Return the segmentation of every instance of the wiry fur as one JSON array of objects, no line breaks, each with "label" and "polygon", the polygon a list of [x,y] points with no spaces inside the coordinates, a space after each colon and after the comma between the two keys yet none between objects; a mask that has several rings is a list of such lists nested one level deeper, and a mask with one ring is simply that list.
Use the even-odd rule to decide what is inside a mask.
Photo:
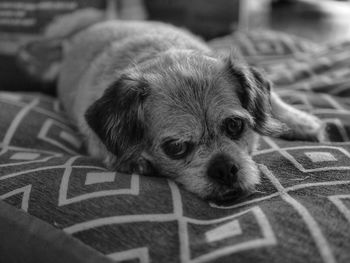
[{"label": "wiry fur", "polygon": [[[140,22],[119,22],[114,21],[98,24],[82,32],[73,38],[68,52],[62,64],[59,79],[59,95],[66,109],[79,125],[81,131],[86,137],[89,153],[94,156],[103,159],[110,167],[123,172],[137,172],[141,174],[167,176],[203,198],[223,201],[234,198],[243,192],[252,191],[259,180],[259,172],[250,154],[255,149],[257,133],[276,136],[286,131],[286,127],[280,121],[297,130],[292,136],[297,139],[302,138],[317,137],[322,130],[318,119],[292,108],[293,114],[299,114],[311,120],[312,129],[304,128],[303,123],[294,121],[288,112],[290,108],[272,94],[270,85],[258,71],[249,67],[242,61],[233,57],[223,59],[216,57],[202,41],[187,32],[165,24]],[[222,184],[208,175],[208,170],[212,160],[219,154],[238,168],[237,179],[231,184]],[[168,138],[182,142],[190,142],[192,148],[188,155],[180,159],[169,158],[161,147]],[[236,139],[229,138],[223,129],[223,121],[233,117],[238,117],[244,120],[244,132]],[[277,109],[286,109],[287,113],[273,112]]]}]

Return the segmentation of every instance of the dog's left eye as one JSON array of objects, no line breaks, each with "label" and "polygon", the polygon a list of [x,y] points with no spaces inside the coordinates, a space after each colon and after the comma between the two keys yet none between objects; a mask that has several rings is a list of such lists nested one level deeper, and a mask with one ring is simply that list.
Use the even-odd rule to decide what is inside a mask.
[{"label": "dog's left eye", "polygon": [[165,153],[165,154],[174,159],[180,159],[186,156],[189,152],[191,148],[191,144],[188,142],[183,142],[175,141],[171,140],[166,142],[162,145],[162,148]]},{"label": "dog's left eye", "polygon": [[233,118],[228,118],[224,120],[223,124],[223,128],[227,135],[232,139],[237,139],[242,133],[244,129],[244,122],[241,118],[235,117]]}]

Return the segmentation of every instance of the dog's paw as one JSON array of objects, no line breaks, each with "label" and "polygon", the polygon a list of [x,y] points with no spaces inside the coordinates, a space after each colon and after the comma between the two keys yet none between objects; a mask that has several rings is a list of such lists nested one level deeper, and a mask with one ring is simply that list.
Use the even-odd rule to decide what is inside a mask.
[{"label": "dog's paw", "polygon": [[326,122],[322,122],[318,130],[316,131],[315,136],[318,142],[323,143],[330,142],[330,140],[329,135],[327,130],[328,126]]},{"label": "dog's paw", "polygon": [[279,137],[290,140],[296,140],[313,141],[322,143],[329,142],[329,136],[327,130],[327,123],[326,123],[317,117],[306,113],[302,116],[298,116],[298,119],[294,119],[293,123],[287,123],[289,129]]}]

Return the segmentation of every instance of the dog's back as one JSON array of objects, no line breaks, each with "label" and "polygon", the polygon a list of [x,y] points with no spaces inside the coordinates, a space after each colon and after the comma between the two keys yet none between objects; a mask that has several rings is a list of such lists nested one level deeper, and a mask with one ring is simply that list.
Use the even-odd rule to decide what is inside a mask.
[{"label": "dog's back", "polygon": [[[67,111],[82,114],[88,105],[101,96],[112,80],[116,79],[124,69],[143,59],[150,58],[161,52],[167,51],[172,48],[181,49],[191,49],[208,52],[209,48],[199,39],[185,31],[166,24],[154,22],[144,22],[108,21],[94,25],[73,37],[63,60],[58,80],[58,93]],[[78,120],[80,116],[71,116]]]}]

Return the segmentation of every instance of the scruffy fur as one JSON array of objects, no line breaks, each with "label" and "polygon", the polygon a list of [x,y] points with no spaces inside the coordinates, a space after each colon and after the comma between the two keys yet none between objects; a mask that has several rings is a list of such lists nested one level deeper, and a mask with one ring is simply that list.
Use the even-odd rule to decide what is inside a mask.
[{"label": "scruffy fur", "polygon": [[[164,176],[172,179],[200,197],[217,201],[224,201],[233,199],[245,192],[252,191],[259,180],[259,172],[250,155],[256,145],[257,134],[286,137],[291,139],[324,140],[324,128],[321,121],[286,104],[272,91],[270,83],[255,69],[251,68],[233,54],[223,58],[216,56],[205,43],[188,32],[163,23],[107,21],[94,25],[73,37],[67,45],[58,80],[59,96],[65,108],[85,136],[89,154],[104,161],[112,169],[126,173],[137,173],[147,175]],[[191,148],[183,158],[173,158],[165,153],[164,146],[169,140],[189,144]],[[228,133],[225,122],[238,119],[243,122],[243,129],[237,138]]]}]

